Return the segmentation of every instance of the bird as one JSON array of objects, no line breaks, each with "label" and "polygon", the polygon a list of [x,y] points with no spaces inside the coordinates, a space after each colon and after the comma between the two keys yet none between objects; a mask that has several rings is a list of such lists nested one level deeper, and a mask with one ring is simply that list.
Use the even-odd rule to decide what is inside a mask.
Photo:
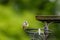
[{"label": "bird", "polygon": [[27,21],[24,21],[23,24],[23,28],[24,30],[28,28],[29,24]]}]

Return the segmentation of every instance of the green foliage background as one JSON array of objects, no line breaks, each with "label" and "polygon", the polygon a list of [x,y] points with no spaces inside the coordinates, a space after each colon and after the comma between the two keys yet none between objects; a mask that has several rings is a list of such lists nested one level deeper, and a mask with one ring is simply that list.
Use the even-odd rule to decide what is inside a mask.
[{"label": "green foliage background", "polygon": [[[55,3],[57,2],[52,2],[48,0],[0,0],[0,40],[30,40],[29,36],[26,34],[22,28],[22,25],[25,20],[27,20],[29,23],[29,27],[32,28],[43,28],[43,23],[40,22],[36,20],[35,16],[38,15],[55,15]],[[51,24],[53,25],[49,28],[55,31],[53,32],[55,32],[57,40],[59,40],[60,36],[60,35],[56,35],[59,34],[60,32],[59,30],[58,32],[59,28],[58,30],[59,26],[57,24]],[[56,25],[56,28],[55,26]],[[53,27],[52,28],[52,26],[53,26]],[[58,26],[58,27],[57,28],[57,26]]]}]

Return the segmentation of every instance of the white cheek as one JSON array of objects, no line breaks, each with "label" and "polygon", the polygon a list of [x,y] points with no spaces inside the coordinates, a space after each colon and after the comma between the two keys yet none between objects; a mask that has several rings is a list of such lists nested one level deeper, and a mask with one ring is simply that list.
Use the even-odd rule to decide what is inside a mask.
[{"label": "white cheek", "polygon": [[26,26],[25,22],[24,24],[23,22],[23,26]]}]

